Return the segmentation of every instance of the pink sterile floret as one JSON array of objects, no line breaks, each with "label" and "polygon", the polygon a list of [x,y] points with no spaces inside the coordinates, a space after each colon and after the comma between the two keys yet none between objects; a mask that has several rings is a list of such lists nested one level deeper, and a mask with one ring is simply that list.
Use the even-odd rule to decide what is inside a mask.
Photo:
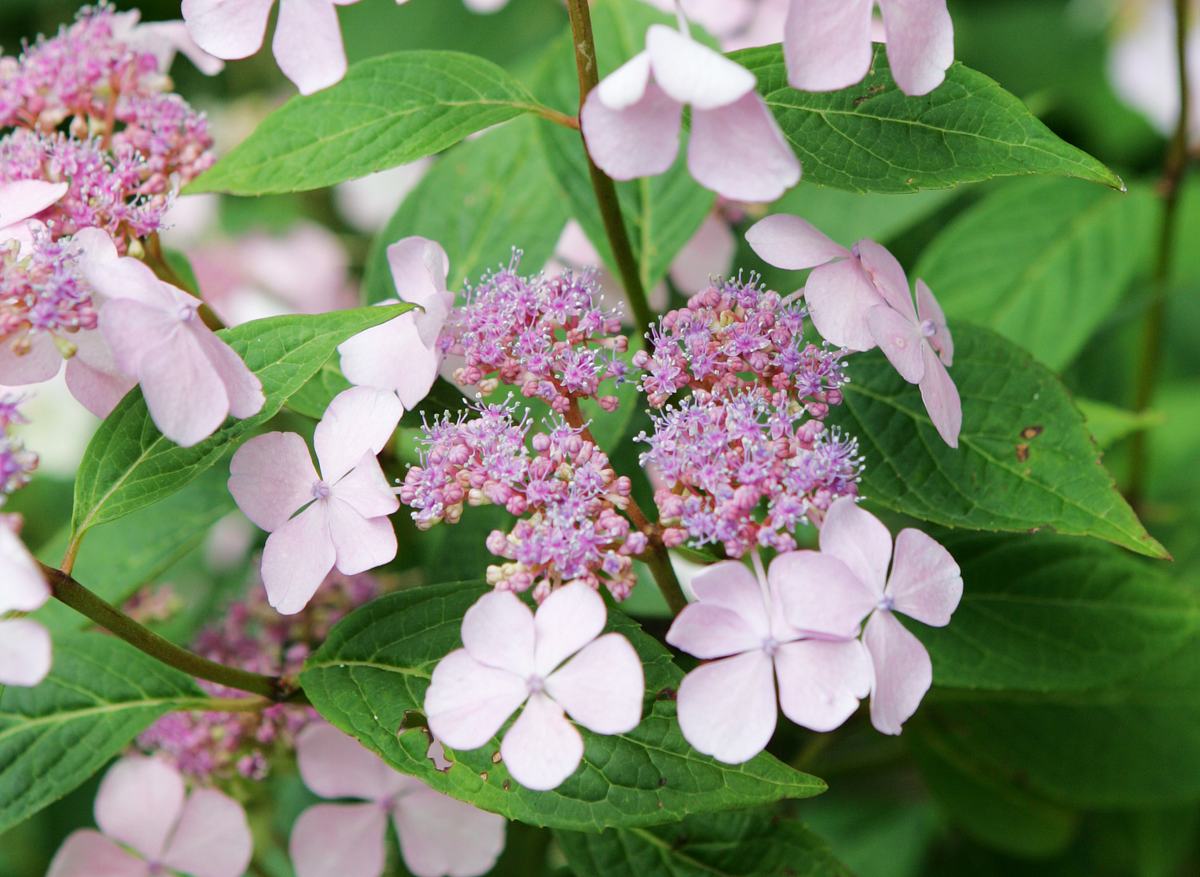
[{"label": "pink sterile floret", "polygon": [[644,684],[641,662],[629,642],[620,633],[601,634],[607,617],[603,599],[588,585],[577,582],[554,591],[534,613],[511,592],[486,593],[464,616],[462,627],[463,648],[449,653],[435,668],[423,703],[432,733],[449,748],[476,749],[489,743],[512,713],[525,706],[504,736],[500,748],[503,763],[516,782],[535,790],[549,790],[563,783],[579,766],[585,749],[581,734],[567,717],[596,734],[619,734],[631,731],[640,722]]},{"label": "pink sterile floret", "polygon": [[3,506],[9,495],[28,484],[39,462],[37,454],[27,449],[22,441],[11,433],[11,426],[29,423],[20,412],[20,404],[24,401],[24,397],[0,392],[0,508]]},{"label": "pink sterile floret", "polygon": [[33,686],[41,682],[49,671],[51,663],[51,639],[45,628],[36,622],[25,618],[3,619],[7,612],[34,612],[50,598],[49,588],[38,566],[18,536],[20,519],[13,515],[0,515],[0,685]]},{"label": "pink sterile floret", "polygon": [[270,533],[262,559],[262,577],[271,605],[285,615],[302,610],[333,566],[346,575],[357,574],[392,561],[398,548],[395,533],[388,518],[400,506],[376,458],[393,434],[403,410],[395,394],[371,388],[351,388],[333,399],[315,431],[314,444],[321,474],[314,468],[307,445],[297,433],[272,432],[247,441],[231,459],[229,489],[240,508],[255,524]]},{"label": "pink sterile floret", "polygon": [[213,789],[197,789],[187,796],[181,775],[161,760],[136,756],[118,761],[103,778],[95,803],[95,818],[100,831],[86,829],[73,832],[60,848],[50,866],[47,877],[94,877],[99,874],[115,877],[150,877],[180,871],[198,877],[241,877],[251,860],[253,844],[244,809],[236,801]]},{"label": "pink sterile floret", "polygon": [[436,792],[416,778],[400,774],[353,739],[327,724],[317,722],[304,730],[296,741],[299,771],[309,789],[326,799],[357,799],[364,803],[323,803],[312,806],[298,817],[291,832],[289,852],[298,877],[380,877],[386,867],[387,820],[392,819],[406,868],[416,877],[474,877],[491,870],[505,844],[505,819]]}]

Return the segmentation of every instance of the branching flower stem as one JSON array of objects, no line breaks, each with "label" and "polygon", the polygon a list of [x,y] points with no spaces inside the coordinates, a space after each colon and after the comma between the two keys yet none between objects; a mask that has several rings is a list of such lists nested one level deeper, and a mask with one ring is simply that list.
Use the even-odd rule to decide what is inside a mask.
[{"label": "branching flower stem", "polygon": [[[1178,212],[1182,189],[1190,161],[1188,143],[1191,120],[1189,111],[1191,102],[1187,45],[1190,22],[1190,0],[1175,0],[1176,48],[1180,110],[1175,131],[1168,146],[1163,175],[1158,186],[1162,201],[1162,217],[1153,276],[1154,298],[1144,326],[1136,383],[1134,408],[1139,413],[1146,411],[1152,402],[1162,362],[1167,298],[1170,284],[1174,250],[1178,234]],[[1135,433],[1132,443],[1129,499],[1136,509],[1143,503],[1148,469],[1149,451],[1149,434],[1144,430]]]},{"label": "branching flower stem", "polygon": [[[307,698],[297,685],[279,677],[271,677],[216,663],[180,647],[158,635],[99,597],[67,574],[57,569],[43,565],[42,570],[55,598],[146,654],[193,677],[259,696],[271,702],[307,703]],[[219,711],[226,700],[205,701],[204,710]],[[238,710],[251,708],[238,702]]]}]

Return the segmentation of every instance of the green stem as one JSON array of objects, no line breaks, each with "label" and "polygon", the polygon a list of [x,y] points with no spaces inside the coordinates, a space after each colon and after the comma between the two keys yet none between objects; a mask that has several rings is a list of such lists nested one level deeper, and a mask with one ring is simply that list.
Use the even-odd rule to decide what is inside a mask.
[{"label": "green stem", "polygon": [[273,702],[307,703],[302,690],[281,678],[265,676],[211,661],[178,646],[150,630],[99,597],[61,570],[41,565],[55,598],[148,655],[191,676],[259,696]]},{"label": "green stem", "polygon": [[[636,321],[642,331],[646,331],[655,318],[649,306],[630,239],[625,227],[614,182],[592,160],[584,142],[584,151],[588,164],[590,177],[611,249]],[[595,45],[590,16],[589,0],[568,0],[567,5],[572,29],[580,91],[580,103],[581,111],[589,93],[599,82]]]},{"label": "green stem", "polygon": [[[1167,299],[1170,283],[1174,249],[1177,237],[1179,204],[1190,158],[1188,150],[1190,95],[1190,84],[1187,49],[1190,11],[1189,0],[1175,0],[1176,34],[1175,49],[1180,100],[1180,113],[1174,133],[1168,147],[1163,174],[1159,186],[1163,209],[1153,276],[1153,302],[1144,324],[1136,383],[1134,409],[1139,413],[1146,411],[1152,402],[1162,362]],[[1132,442],[1129,499],[1136,509],[1143,504],[1149,461],[1149,432],[1144,430],[1135,434]]]}]

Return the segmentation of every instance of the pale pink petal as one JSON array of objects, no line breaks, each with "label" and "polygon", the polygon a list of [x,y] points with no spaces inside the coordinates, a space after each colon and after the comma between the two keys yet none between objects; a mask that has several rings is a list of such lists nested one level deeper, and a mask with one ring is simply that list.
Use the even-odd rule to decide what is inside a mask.
[{"label": "pale pink petal", "polygon": [[363,804],[318,804],[304,811],[296,820],[290,836],[289,853],[297,877],[380,877],[385,868],[387,855],[386,845],[387,811],[375,803]]},{"label": "pale pink petal", "polygon": [[823,338],[832,344],[858,351],[868,350],[876,345],[866,318],[868,311],[883,301],[856,259],[847,259],[818,267],[811,273],[804,288],[804,294],[814,326]]},{"label": "pale pink petal", "polygon": [[251,860],[253,849],[253,841],[244,808],[233,799],[214,789],[199,788],[193,791],[187,800],[173,835],[161,861],[169,868],[186,873],[192,877],[243,877]]},{"label": "pale pink petal", "polygon": [[921,395],[932,422],[942,439],[952,448],[957,448],[962,422],[962,411],[960,397],[954,382],[934,350],[928,344],[923,345],[925,364],[925,373],[920,385]]},{"label": "pale pink petal", "polygon": [[871,28],[873,0],[792,0],[784,30],[784,49],[789,82],[794,88],[806,91],[831,91],[846,88],[860,82],[868,72],[872,58]]},{"label": "pale pink petal", "polygon": [[202,49],[216,57],[228,60],[244,58],[254,54],[261,47],[270,10],[274,0],[182,0],[182,14],[191,36]]},{"label": "pale pink petal", "polygon": [[10,611],[31,612],[43,606],[50,597],[49,587],[39,567],[13,528],[4,520],[0,519],[0,615]]},{"label": "pale pink petal", "polygon": [[371,328],[353,337],[339,346],[343,374],[355,385],[388,389],[396,393],[405,409],[412,410],[427,396],[437,378],[442,356],[424,343],[416,322],[417,314],[407,313],[382,325]]},{"label": "pale pink petal", "polygon": [[873,338],[892,365],[907,382],[917,384],[925,376],[924,351],[926,345],[920,327],[887,305],[879,305],[867,311],[867,322]]},{"label": "pale pink petal", "polygon": [[26,221],[0,227],[0,245],[12,241],[17,241],[17,258],[24,258],[32,251],[34,244],[34,232],[39,224],[32,221]]},{"label": "pale pink petal", "polygon": [[479,748],[492,739],[503,724],[529,695],[525,679],[512,673],[482,664],[470,656],[466,649],[458,649],[447,655],[435,667],[424,700],[424,709],[432,734],[447,746],[466,750]]},{"label": "pale pink petal", "polygon": [[184,307],[197,308],[201,302],[187,293],[161,281],[145,263],[130,257],[120,257],[110,235],[98,228],[85,228],[74,235],[73,240],[81,249],[80,269],[84,277],[101,300],[132,299],[177,319]]},{"label": "pale pink petal", "polygon": [[335,6],[328,0],[281,0],[272,46],[273,52],[280,69],[297,87],[301,94],[308,95],[337,83],[345,75],[347,63]]},{"label": "pale pink petal", "polygon": [[746,240],[757,255],[770,265],[787,270],[802,270],[816,267],[835,260],[847,258],[851,255],[849,250],[836,243],[810,223],[798,216],[787,214],[776,214],[767,217],[754,224],[746,233]]},{"label": "pale pink petal", "polygon": [[820,531],[819,541],[822,552],[833,556],[843,563],[879,598],[883,596],[887,572],[892,552],[892,540],[887,528],[875,517],[858,505],[852,497],[837,499],[830,507]]},{"label": "pale pink petal", "polygon": [[733,103],[713,110],[694,109],[688,152],[688,167],[694,178],[703,185],[730,199],[753,202],[771,202],[800,181],[801,166],[774,118],[759,95],[751,92]]},{"label": "pale pink petal", "polygon": [[661,174],[671,167],[678,153],[682,105],[672,99],[651,81],[640,101],[622,110],[609,109],[600,98],[597,89],[590,94],[585,102],[580,119],[589,154],[598,167],[615,180],[625,180]]},{"label": "pale pink petal", "polygon": [[640,722],[645,684],[641,661],[629,641],[621,634],[609,633],[589,644],[545,680],[545,690],[577,723],[599,734],[617,734],[630,732]]},{"label": "pale pink petal", "polygon": [[272,532],[283,526],[297,510],[314,499],[314,486],[319,479],[311,461],[309,450],[303,439],[295,433],[273,432],[257,436],[244,443],[232,457],[230,464],[229,490],[242,512],[261,529]]},{"label": "pale pink petal", "polygon": [[0,621],[0,686],[8,685],[30,687],[40,684],[49,672],[52,660],[52,646],[51,637],[44,627],[30,619],[18,618]]},{"label": "pale pink petal", "polygon": [[94,415],[102,418],[106,417],[137,383],[134,378],[121,372],[102,333],[98,331],[81,331],[70,337],[77,349],[75,355],[67,362],[65,378],[68,389],[77,400]]},{"label": "pale pink petal", "polygon": [[715,213],[711,213],[690,240],[679,252],[671,264],[669,275],[677,288],[688,294],[702,290],[709,284],[712,278],[728,276],[732,268],[737,249],[737,240],[728,222]]},{"label": "pale pink petal", "polygon": [[386,517],[365,517],[336,495],[327,502],[328,533],[336,552],[336,568],[345,575],[355,575],[388,563],[395,558],[398,548],[397,538],[391,521]]},{"label": "pale pink petal", "polygon": [[7,386],[19,386],[44,382],[56,376],[62,366],[62,357],[51,337],[43,334],[31,335],[31,347],[21,354],[14,352],[11,339],[0,340],[0,384]]},{"label": "pale pink petal", "polygon": [[762,587],[752,572],[740,561],[722,561],[705,568],[692,579],[692,588],[698,599],[703,603],[729,610],[741,617],[749,629],[758,635],[760,642],[771,634],[770,621],[764,599]]},{"label": "pale pink petal", "polygon": [[909,95],[917,96],[927,94],[943,82],[946,71],[954,61],[953,25],[945,0],[880,0],[886,37],[887,54],[893,77],[902,91]]},{"label": "pale pink petal", "polygon": [[896,538],[895,553],[887,589],[895,610],[930,625],[940,627],[948,624],[962,597],[963,585],[960,568],[946,549],[939,543],[919,530],[908,528],[901,531]]},{"label": "pale pink petal", "polygon": [[885,302],[911,322],[916,323],[916,315],[906,273],[894,255],[884,247],[873,241],[865,239],[855,243],[854,251],[862,267]]},{"label": "pale pink petal", "polygon": [[357,741],[329,724],[318,722],[309,725],[301,731],[296,740],[297,761],[300,774],[308,788],[323,798],[356,798],[371,801],[382,801],[407,788],[416,786],[417,781],[395,771],[380,758]]},{"label": "pale pink petal", "polygon": [[125,41],[140,50],[152,53],[158,61],[160,71],[165,73],[169,70],[177,52],[184,54],[198,70],[209,76],[218,75],[224,68],[224,62],[201,48],[190,35],[186,23],[182,21],[163,21],[140,24],[125,36]]},{"label": "pale pink petal", "polygon": [[930,344],[938,354],[944,365],[950,368],[953,364],[954,348],[953,339],[948,327],[945,315],[928,285],[922,280],[918,279],[916,285],[918,318],[923,322],[927,321],[932,324],[934,334],[928,338]]},{"label": "pale pink petal", "polygon": [[367,450],[377,455],[392,437],[404,409],[395,394],[374,387],[354,387],[337,395],[329,405],[314,433],[314,444],[322,478],[331,484],[335,483],[360,461]]},{"label": "pale pink petal", "polygon": [[548,675],[564,661],[598,636],[605,625],[607,613],[603,600],[593,588],[580,581],[554,590],[538,608],[534,618],[536,637],[534,672],[542,676]]},{"label": "pale pink petal", "polygon": [[[514,674],[523,680],[534,672],[536,643],[538,634],[534,614],[512,591],[494,591],[484,595],[465,613],[462,624],[462,641],[467,652],[476,660],[486,665]],[[595,632],[588,639],[594,638]]]},{"label": "pale pink petal", "polygon": [[22,180],[0,184],[0,227],[9,226],[33,217],[59,200],[65,195],[69,187],[67,183],[55,183],[39,180]]},{"label": "pale pink petal", "polygon": [[211,366],[224,385],[229,402],[229,413],[236,418],[247,418],[258,414],[265,403],[265,398],[260,380],[231,348],[197,318],[188,322],[187,327],[205,354]]},{"label": "pale pink petal", "polygon": [[676,101],[693,106],[697,110],[709,110],[730,105],[754,90],[756,77],[746,68],[673,28],[659,24],[650,26],[646,36],[646,50],[650,57],[654,79],[664,92]]},{"label": "pale pink petal", "polygon": [[[133,299],[115,299],[103,304],[100,311],[100,328],[112,354],[118,371],[136,377],[141,369],[143,360],[151,349],[172,344],[176,336],[182,333],[183,325],[177,316],[154,305]],[[199,353],[198,347],[193,344],[194,349]]]},{"label": "pale pink petal", "polygon": [[687,674],[681,682],[677,695],[678,717],[682,734],[694,748],[723,762],[735,764],[747,761],[765,748],[776,728],[777,710],[772,661],[762,649],[704,664]]},{"label": "pale pink petal", "polygon": [[687,605],[673,621],[665,640],[674,647],[703,660],[729,656],[761,647],[765,636],[751,627],[742,616],[731,610],[700,602]]},{"label": "pale pink petal", "polygon": [[[452,301],[452,296],[447,292],[446,281],[450,266],[448,255],[438,242],[417,236],[412,236],[400,240],[388,246],[386,253],[395,289],[403,301],[418,305],[428,314],[439,313],[442,320]],[[424,339],[426,346],[432,347],[436,340],[436,331],[433,337]]]},{"label": "pale pink petal", "polygon": [[140,756],[130,756],[119,761],[109,769],[101,783],[94,805],[96,824],[106,835],[131,847],[150,860],[158,860],[166,847],[167,841],[183,809],[185,792],[183,779],[176,769],[159,759]]},{"label": "pale pink petal", "polygon": [[393,814],[393,821],[399,838],[402,857],[408,870],[416,877],[476,877],[491,870],[505,846],[506,821],[503,817],[480,810],[468,804],[423,787],[399,800]]},{"label": "pale pink petal", "polygon": [[326,502],[314,502],[309,507],[274,531],[266,542],[262,557],[261,574],[270,605],[283,615],[295,614],[304,608],[334,565],[337,556],[327,523]]},{"label": "pale pink petal", "polygon": [[504,737],[501,747],[502,760],[513,778],[524,787],[538,791],[554,789],[575,772],[582,759],[584,746],[580,733],[566,718],[561,707],[544,694],[536,693],[531,696],[524,709]]},{"label": "pale pink petal", "polygon": [[828,732],[838,727],[857,710],[859,703],[870,691],[873,674],[869,653],[858,639],[840,641],[802,640],[781,645],[775,657],[775,668],[778,681],[780,709],[792,722],[818,732]]},{"label": "pale pink petal", "polygon": [[596,88],[597,96],[606,108],[616,111],[628,108],[641,101],[651,80],[651,67],[649,54],[643,51],[633,57],[603,79]]},{"label": "pale pink petal", "polygon": [[879,596],[842,562],[832,555],[813,551],[794,551],[778,555],[771,563],[768,574],[770,582],[781,603],[786,620],[795,630],[843,637],[857,636],[861,623],[878,602]]},{"label": "pale pink petal", "polygon": [[79,830],[70,835],[56,853],[47,872],[47,877],[151,877],[149,864],[137,858],[100,833],[92,830]]},{"label": "pale pink petal", "polygon": [[870,709],[872,724],[882,733],[899,735],[903,723],[914,713],[932,682],[932,667],[928,652],[916,637],[902,626],[890,611],[877,611],[868,622],[863,640],[871,656],[874,672]]},{"label": "pale pink petal", "polygon": [[398,510],[399,502],[375,456],[371,451],[367,451],[352,470],[332,487],[333,497],[347,504],[364,518],[372,518],[390,515]]},{"label": "pale pink petal", "polygon": [[509,0],[464,0],[466,6],[472,11],[483,14],[488,14],[499,11],[509,4]]}]

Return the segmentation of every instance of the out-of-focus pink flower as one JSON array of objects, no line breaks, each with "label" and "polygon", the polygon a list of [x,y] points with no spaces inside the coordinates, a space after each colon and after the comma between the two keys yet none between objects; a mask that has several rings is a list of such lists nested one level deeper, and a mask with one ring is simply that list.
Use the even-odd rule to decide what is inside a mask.
[{"label": "out-of-focus pink flower", "polygon": [[788,586],[782,593],[783,614],[792,625],[803,626],[835,610],[858,623],[869,615],[863,638],[874,668],[870,709],[872,722],[882,733],[899,734],[903,723],[913,714],[932,682],[932,665],[926,648],[895,617],[896,611],[933,626],[947,625],[962,596],[963,584],[959,567],[943,546],[922,532],[911,528],[900,531],[893,545],[889,532],[881,522],[850,499],[842,499],[832,505],[820,532],[820,552],[804,551],[788,555]]},{"label": "out-of-focus pink flower", "polygon": [[414,235],[388,246],[387,255],[394,284],[401,299],[419,307],[384,324],[367,330],[338,346],[343,373],[353,384],[390,390],[395,392],[406,409],[412,409],[428,394],[437,377],[444,353],[439,347],[438,340],[454,302],[454,295],[445,288],[450,262],[443,248],[436,242]]},{"label": "out-of-focus pink flower", "polygon": [[33,246],[33,230],[39,224],[35,218],[38,214],[58,201],[65,195],[69,187],[67,183],[52,183],[39,180],[21,180],[0,185],[0,246],[14,239],[18,244],[18,258],[28,253]]},{"label": "out-of-focus pink flower", "polygon": [[180,20],[148,22],[140,22],[140,10],[130,10],[113,15],[113,36],[136,51],[151,54],[158,60],[159,70],[165,74],[169,71],[177,53],[185,55],[202,73],[213,77],[224,69],[223,61],[203,50],[191,37],[184,22]]},{"label": "out-of-focus pink flower", "polygon": [[[347,64],[335,7],[341,5],[351,5],[359,0],[281,0],[272,49],[281,70],[297,87],[302,94],[309,94],[335,84],[345,75]],[[207,53],[226,60],[242,59],[256,53],[262,45],[273,0],[182,0],[182,15],[192,38]]]},{"label": "out-of-focus pink flower", "polygon": [[260,381],[230,347],[205,326],[197,313],[200,300],[158,279],[147,265],[131,257],[119,257],[111,238],[99,229],[85,229],[75,237],[82,248],[81,271],[95,292],[104,299],[100,307],[100,327],[118,371],[140,382],[152,419],[166,437],[187,448],[210,436],[229,415],[242,419],[259,413],[265,401]]},{"label": "out-of-focus pink flower", "polygon": [[646,49],[603,80],[588,96],[580,119],[591,156],[598,166],[615,179],[624,180],[664,173],[674,162],[678,151],[683,106],[692,106],[688,165],[697,182],[729,198],[754,202],[775,200],[800,179],[800,165],[765,103],[755,92],[755,76],[745,68],[678,31],[663,25],[653,25],[646,34]]},{"label": "out-of-focus pink flower", "polygon": [[394,394],[370,388],[351,388],[333,399],[315,431],[314,443],[321,474],[313,466],[307,445],[297,433],[272,432],[247,441],[232,457],[229,489],[239,507],[256,525],[270,533],[263,555],[262,577],[270,602],[281,614],[293,614],[303,609],[333,566],[346,576],[364,572],[394,559],[397,549],[396,535],[387,517],[400,506],[376,458],[393,433],[404,410]]},{"label": "out-of-focus pink flower", "polygon": [[[1180,95],[1175,46],[1176,33],[1175,10],[1173,0],[1142,0],[1133,3],[1127,0],[1120,30],[1113,43],[1109,58],[1109,77],[1118,95],[1145,115],[1161,133],[1170,134],[1178,123],[1180,108]],[[1191,105],[1189,109],[1189,139],[1193,144],[1200,143],[1200,4],[1193,1],[1191,23],[1187,41]]]},{"label": "out-of-focus pink flower", "polygon": [[581,735],[567,717],[597,734],[629,733],[640,722],[644,684],[641,662],[627,639],[616,633],[600,635],[607,617],[602,598],[589,586],[576,582],[552,592],[534,613],[511,592],[496,591],[485,595],[465,614],[462,627],[463,648],[449,653],[435,668],[423,703],[432,734],[450,748],[473,749],[486,745],[515,711],[525,706],[502,740],[500,754],[511,776],[522,785],[539,791],[557,787],[577,769],[585,750]]},{"label": "out-of-focus pink flower", "polygon": [[50,597],[49,588],[36,563],[18,536],[19,518],[13,515],[0,515],[0,685],[35,686],[45,678],[51,666],[51,639],[45,628],[32,620],[21,618],[4,620],[3,616],[9,612],[31,612],[41,607]]},{"label": "out-of-focus pink flower", "polygon": [[758,4],[755,0],[683,0],[682,4],[674,0],[644,0],[648,3],[664,12],[673,13],[681,6],[685,16],[690,20],[718,39],[722,40],[740,31],[749,24]]},{"label": "out-of-focus pink flower", "polygon": [[389,816],[396,830],[405,867],[416,877],[475,877],[491,870],[505,844],[505,819],[436,792],[415,778],[397,772],[350,737],[328,724],[316,723],[303,730],[296,741],[299,771],[309,789],[327,799],[361,799],[364,803],[316,804],[300,814],[291,832],[289,852],[298,877],[380,877],[386,865],[386,827]]},{"label": "out-of-focus pink flower", "polygon": [[882,14],[887,54],[893,77],[901,90],[910,95],[924,95],[940,85],[954,59],[953,26],[945,0],[792,0],[785,27],[784,48],[790,85],[804,91],[830,91],[847,88],[861,81],[869,70],[872,54],[873,11],[877,1]]},{"label": "out-of-focus pink flower", "polygon": [[[483,14],[489,14],[500,10],[507,6],[510,0],[463,0],[464,3],[471,11]],[[398,5],[405,5],[410,0],[396,0]]]},{"label": "out-of-focus pink flower", "polygon": [[182,871],[194,877],[241,877],[251,860],[253,843],[243,808],[236,801],[213,789],[197,789],[187,796],[181,774],[159,759],[130,756],[116,763],[103,778],[95,803],[95,818],[100,831],[87,829],[73,832],[60,848],[50,866],[47,877],[148,877]]},{"label": "out-of-focus pink flower", "polygon": [[433,164],[433,158],[423,158],[415,161],[339,184],[334,188],[334,203],[342,217],[357,230],[372,235],[381,231],[392,217],[406,197],[420,182]]},{"label": "out-of-focus pink flower", "polygon": [[799,624],[785,620],[781,604],[784,592],[794,586],[791,553],[777,556],[766,575],[757,554],[753,554],[758,578],[738,561],[725,561],[706,568],[691,581],[698,601],[687,606],[674,621],[667,635],[668,643],[701,659],[712,659],[687,675],[679,687],[677,700],[680,728],[685,737],[697,750],[728,763],[744,763],[765,748],[775,729],[778,709],[794,722],[817,731],[830,731],[844,723],[871,689],[871,659],[857,638],[862,613],[833,599]]}]

